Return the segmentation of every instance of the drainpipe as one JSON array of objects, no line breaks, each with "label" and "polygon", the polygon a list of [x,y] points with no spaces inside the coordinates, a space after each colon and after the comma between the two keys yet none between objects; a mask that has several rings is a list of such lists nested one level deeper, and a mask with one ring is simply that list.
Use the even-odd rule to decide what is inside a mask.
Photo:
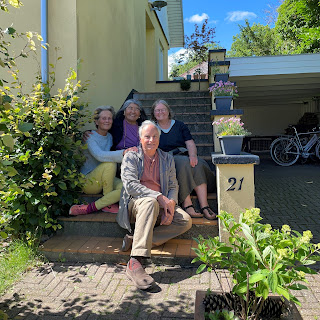
[{"label": "drainpipe", "polygon": [[[47,12],[47,7],[48,3],[47,0],[41,0],[41,35],[43,39],[42,44],[44,45],[48,42],[47,37],[48,39],[47,20],[48,17]],[[41,73],[42,83],[47,83],[48,81],[48,50],[41,48]]]}]

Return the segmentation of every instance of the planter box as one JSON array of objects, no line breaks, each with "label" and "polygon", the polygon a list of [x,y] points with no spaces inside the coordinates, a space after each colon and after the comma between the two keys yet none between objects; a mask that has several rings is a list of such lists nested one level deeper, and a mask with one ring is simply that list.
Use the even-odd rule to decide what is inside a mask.
[{"label": "planter box", "polygon": [[[194,316],[194,320],[205,320],[205,315],[204,317],[205,312],[205,308],[203,302],[204,299],[206,295],[206,291],[198,290],[196,292],[195,309]],[[287,308],[291,311],[287,318],[285,317],[281,319],[283,320],[303,320],[303,319],[298,310],[295,304],[294,304],[290,302],[285,299],[284,301],[285,303],[286,308]],[[275,297],[271,297],[271,299],[280,300],[281,298],[277,296],[273,296]],[[212,292],[212,293],[219,294],[221,294],[221,292],[213,291]]]},{"label": "planter box", "polygon": [[216,105],[216,110],[230,110],[231,108],[231,103],[233,99],[233,97],[231,96],[216,96],[214,100],[214,101]]},{"label": "planter box", "polygon": [[228,136],[218,136],[219,141],[222,153],[226,155],[240,155],[242,147],[244,135],[230,135]]},{"label": "planter box", "polygon": [[218,82],[222,80],[223,82],[227,82],[229,77],[229,74],[227,73],[218,73],[216,74],[215,74],[214,78],[215,82]]}]

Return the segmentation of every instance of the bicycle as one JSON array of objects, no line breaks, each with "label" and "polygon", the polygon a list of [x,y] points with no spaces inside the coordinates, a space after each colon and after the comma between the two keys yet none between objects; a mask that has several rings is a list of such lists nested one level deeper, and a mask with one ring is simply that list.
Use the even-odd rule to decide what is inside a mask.
[{"label": "bicycle", "polygon": [[317,158],[320,159],[320,139],[318,135],[320,131],[314,131],[302,133],[298,133],[294,126],[290,126],[294,131],[294,135],[282,136],[278,138],[273,141],[270,147],[270,153],[272,158],[278,165],[283,166],[290,166],[297,162],[300,156],[301,156],[304,162],[310,157],[313,159]]}]

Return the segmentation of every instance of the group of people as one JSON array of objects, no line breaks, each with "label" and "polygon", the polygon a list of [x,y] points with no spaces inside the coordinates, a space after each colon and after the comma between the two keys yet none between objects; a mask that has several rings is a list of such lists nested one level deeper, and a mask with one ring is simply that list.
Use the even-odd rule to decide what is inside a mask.
[{"label": "group of people", "polygon": [[[139,289],[148,289],[153,285],[154,281],[152,277],[146,273],[142,265],[142,259],[150,257],[152,247],[160,245],[173,238],[187,231],[192,225],[191,218],[205,217],[210,220],[216,219],[216,215],[208,204],[207,197],[208,189],[215,187],[215,178],[207,163],[197,156],[197,149],[187,126],[183,122],[172,119],[172,110],[165,100],[157,100],[153,105],[151,111],[151,121],[147,119],[146,114],[140,102],[132,99],[126,101],[116,115],[112,106],[105,106],[97,108],[94,113],[94,121],[97,129],[85,135],[84,139],[89,147],[85,150],[86,161],[81,171],[86,177],[86,181],[83,191],[87,194],[95,194],[102,191],[103,196],[96,201],[85,205],[75,205],[70,208],[70,215],[86,214],[101,210],[107,212],[117,212],[117,221],[121,227],[126,229],[130,232],[124,237],[122,250],[127,252],[131,247],[131,257],[127,266],[126,273]],[[190,195],[193,190],[196,192],[201,209],[198,213],[193,206]],[[121,180],[117,175],[117,163],[121,163]]]}]

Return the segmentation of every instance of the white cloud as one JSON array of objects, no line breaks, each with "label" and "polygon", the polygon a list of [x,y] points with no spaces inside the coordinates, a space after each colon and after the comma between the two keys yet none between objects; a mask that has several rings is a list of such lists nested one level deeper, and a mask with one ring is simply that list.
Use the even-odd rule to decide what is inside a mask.
[{"label": "white cloud", "polygon": [[195,23],[200,23],[206,19],[210,19],[209,18],[208,14],[204,13],[201,14],[203,15],[199,15],[197,14],[185,19],[186,22]]},{"label": "white cloud", "polygon": [[186,49],[183,48],[174,53],[169,55],[168,58],[168,74],[170,74],[171,73],[172,65],[177,62],[174,61],[176,60],[174,59],[179,58],[180,54],[181,54],[185,53]]},{"label": "white cloud", "polygon": [[225,20],[227,20],[231,22],[234,22],[243,20],[252,18],[256,18],[257,16],[255,13],[246,11],[235,11],[231,12],[228,12]]}]

